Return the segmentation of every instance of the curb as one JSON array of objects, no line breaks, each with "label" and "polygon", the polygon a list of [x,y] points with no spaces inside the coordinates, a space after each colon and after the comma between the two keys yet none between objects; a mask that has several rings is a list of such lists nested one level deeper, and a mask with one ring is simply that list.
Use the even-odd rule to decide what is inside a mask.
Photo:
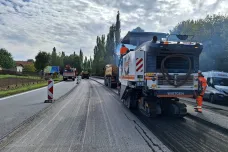
[{"label": "curb", "polygon": [[7,145],[7,143],[9,143],[10,138],[11,138],[18,133],[24,129],[25,129],[26,125],[28,125],[36,118],[43,113],[44,113],[50,109],[51,107],[55,105],[55,103],[59,102],[66,98],[71,92],[76,89],[78,85],[75,85],[73,88],[63,95],[57,99],[53,103],[48,105],[39,111],[35,114],[23,121],[18,125],[10,131],[1,137],[0,138],[0,150],[5,146],[3,145]]}]

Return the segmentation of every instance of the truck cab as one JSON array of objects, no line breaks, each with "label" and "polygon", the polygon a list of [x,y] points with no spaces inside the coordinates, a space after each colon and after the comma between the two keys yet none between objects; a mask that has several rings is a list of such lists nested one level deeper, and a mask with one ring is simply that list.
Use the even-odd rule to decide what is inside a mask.
[{"label": "truck cab", "polygon": [[204,95],[204,98],[208,100],[212,103],[221,102],[228,100],[228,73],[219,71],[206,71],[208,72],[203,72],[203,74],[206,80],[208,85]]}]

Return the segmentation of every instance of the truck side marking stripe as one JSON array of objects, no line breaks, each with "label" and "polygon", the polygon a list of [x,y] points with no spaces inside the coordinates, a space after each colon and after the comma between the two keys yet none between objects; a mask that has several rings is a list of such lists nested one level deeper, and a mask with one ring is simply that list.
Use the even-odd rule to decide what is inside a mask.
[{"label": "truck side marking stripe", "polygon": [[137,61],[136,66],[137,66],[144,60],[141,58]]},{"label": "truck side marking stripe", "polygon": [[143,64],[142,64],[135,70],[138,71],[143,67]]}]

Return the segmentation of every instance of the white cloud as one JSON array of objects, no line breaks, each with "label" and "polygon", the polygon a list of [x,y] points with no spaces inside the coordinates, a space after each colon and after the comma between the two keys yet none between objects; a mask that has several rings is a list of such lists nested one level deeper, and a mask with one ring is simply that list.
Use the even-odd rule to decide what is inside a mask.
[{"label": "white cloud", "polygon": [[138,26],[142,27],[146,31],[150,31],[167,32],[175,26],[179,22],[183,20],[202,18],[208,14],[219,13],[227,13],[228,2],[224,0],[157,0],[82,0],[0,0],[0,47],[3,47],[9,50],[13,55],[15,59],[21,59],[25,60],[29,58],[34,58],[39,50],[47,51],[51,52],[53,47],[55,46],[59,52],[64,51],[68,54],[75,52],[78,53],[81,47],[84,52],[84,54],[88,56],[93,54],[93,47],[94,47],[97,35],[107,34],[110,25],[115,22],[117,10],[119,10],[121,15],[121,35],[124,36],[128,30],[129,31]]}]

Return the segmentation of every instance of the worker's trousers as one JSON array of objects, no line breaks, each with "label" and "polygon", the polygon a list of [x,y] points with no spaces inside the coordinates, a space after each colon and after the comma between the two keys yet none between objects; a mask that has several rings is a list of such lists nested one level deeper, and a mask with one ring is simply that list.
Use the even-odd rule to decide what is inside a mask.
[{"label": "worker's trousers", "polygon": [[197,105],[197,106],[202,107],[203,100],[203,96],[199,95],[198,95],[196,99]]}]

